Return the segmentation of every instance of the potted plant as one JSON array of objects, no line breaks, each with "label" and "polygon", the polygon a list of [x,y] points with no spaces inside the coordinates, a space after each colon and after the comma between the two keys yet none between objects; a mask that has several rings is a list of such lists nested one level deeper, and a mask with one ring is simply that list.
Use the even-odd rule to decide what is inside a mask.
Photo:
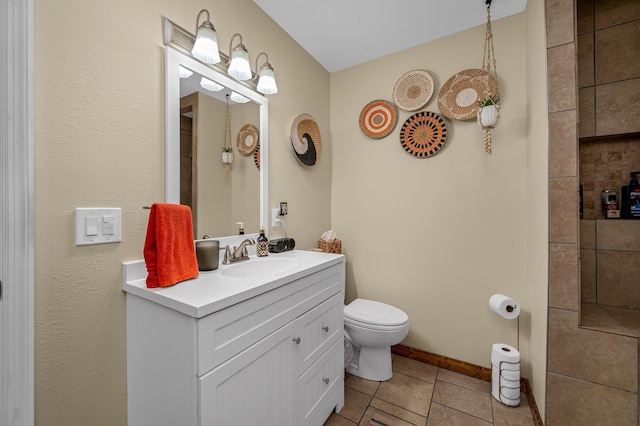
[{"label": "potted plant", "polygon": [[226,164],[231,164],[233,161],[233,148],[230,146],[224,146],[222,150],[222,162]]},{"label": "potted plant", "polygon": [[478,101],[478,119],[479,123],[482,128],[490,128],[494,127],[497,123],[499,117],[500,101],[500,94],[492,94]]}]

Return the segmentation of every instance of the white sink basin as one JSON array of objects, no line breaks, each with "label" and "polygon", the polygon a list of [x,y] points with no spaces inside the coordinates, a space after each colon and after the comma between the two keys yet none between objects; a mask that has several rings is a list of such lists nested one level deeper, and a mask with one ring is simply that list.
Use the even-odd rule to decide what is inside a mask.
[{"label": "white sink basin", "polygon": [[223,266],[221,270],[221,274],[229,277],[245,278],[276,274],[296,268],[299,264],[298,259],[284,258],[278,258],[268,257],[266,258],[252,258],[247,261],[242,261],[238,263],[227,266]]}]

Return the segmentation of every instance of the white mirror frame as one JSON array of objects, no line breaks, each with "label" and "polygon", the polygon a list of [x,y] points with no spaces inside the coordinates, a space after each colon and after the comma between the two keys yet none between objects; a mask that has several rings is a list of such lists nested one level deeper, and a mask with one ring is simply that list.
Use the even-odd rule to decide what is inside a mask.
[{"label": "white mirror frame", "polygon": [[260,181],[260,223],[266,227],[269,223],[268,190],[268,99],[263,96],[231,78],[179,51],[169,46],[165,46],[165,138],[166,142],[165,161],[166,166],[165,197],[167,203],[180,203],[180,130],[178,118],[180,114],[180,87],[179,64],[200,74],[248,98],[259,105],[260,111],[260,167],[259,171]]}]

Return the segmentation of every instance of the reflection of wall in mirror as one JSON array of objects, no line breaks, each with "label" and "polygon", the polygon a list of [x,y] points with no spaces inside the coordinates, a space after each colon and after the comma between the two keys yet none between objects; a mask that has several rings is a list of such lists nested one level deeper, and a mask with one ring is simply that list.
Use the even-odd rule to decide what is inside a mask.
[{"label": "reflection of wall in mirror", "polygon": [[236,235],[238,230],[235,222],[244,222],[246,233],[258,232],[259,224],[259,172],[254,164],[252,156],[241,155],[236,148],[236,137],[240,128],[247,122],[259,126],[259,107],[254,103],[230,105],[231,145],[234,149],[234,162],[230,166],[229,176],[225,177],[224,165],[221,159],[222,148],[224,144],[225,130],[225,103],[200,93],[197,124],[198,140],[198,197],[196,235],[200,238],[204,233],[216,236]]}]

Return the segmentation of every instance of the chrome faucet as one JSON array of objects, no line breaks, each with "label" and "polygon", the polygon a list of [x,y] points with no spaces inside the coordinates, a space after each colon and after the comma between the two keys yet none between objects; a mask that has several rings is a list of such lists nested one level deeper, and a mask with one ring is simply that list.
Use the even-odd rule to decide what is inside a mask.
[{"label": "chrome faucet", "polygon": [[255,240],[248,238],[243,240],[238,247],[234,247],[233,254],[228,245],[226,245],[224,258],[222,263],[226,265],[232,263],[245,260],[249,260],[249,258],[246,246],[255,244]]}]

